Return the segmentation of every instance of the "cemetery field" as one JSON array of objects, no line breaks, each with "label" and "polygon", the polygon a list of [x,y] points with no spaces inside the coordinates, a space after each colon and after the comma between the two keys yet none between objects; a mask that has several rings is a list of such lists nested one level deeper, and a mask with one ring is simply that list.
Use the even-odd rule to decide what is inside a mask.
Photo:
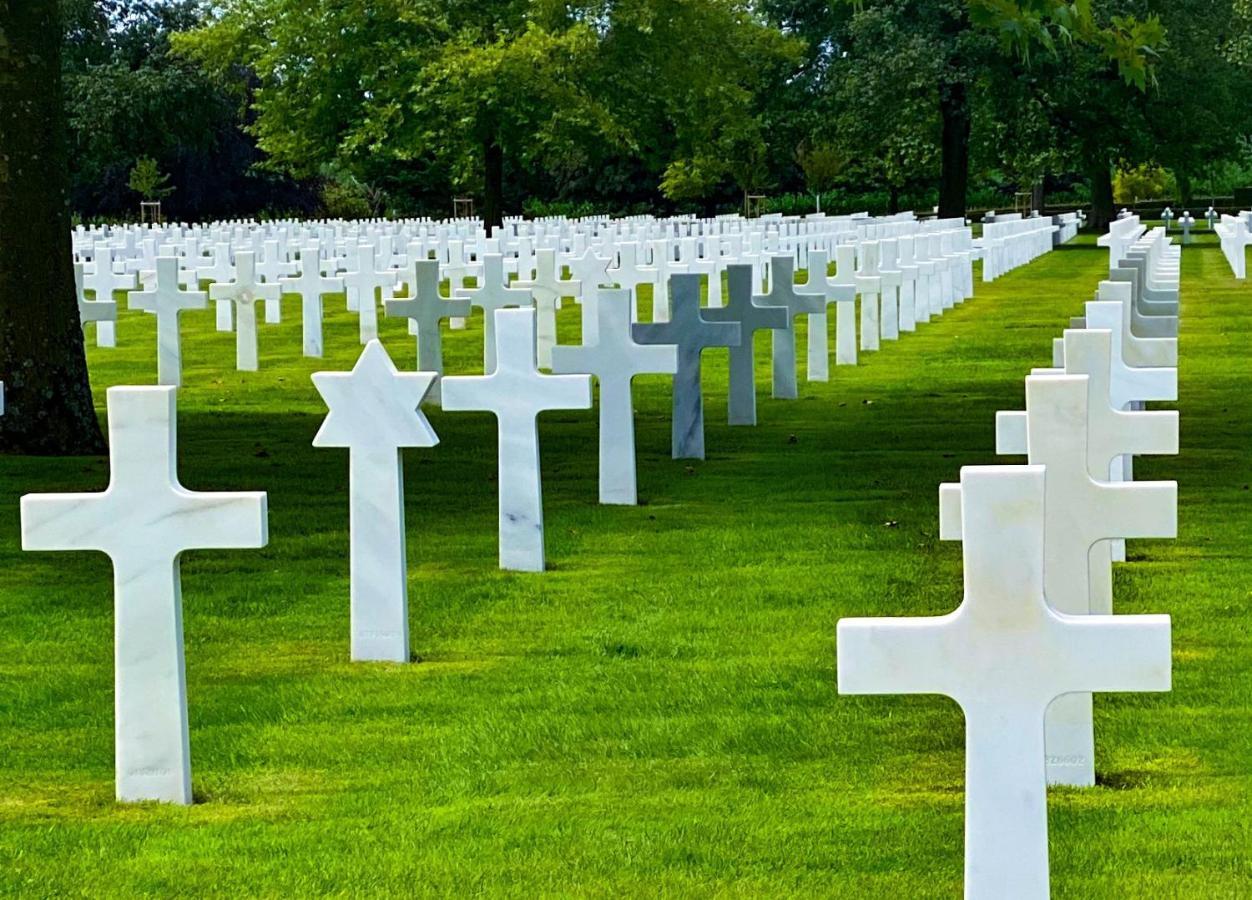
[{"label": "cemetery field", "polygon": [[[1085,236],[987,285],[977,281],[975,298],[819,384],[804,383],[802,324],[800,400],[768,399],[768,336],[757,335],[759,427],[726,426],[726,352],[705,354],[706,462],[671,461],[668,378],[636,379],[640,507],[597,506],[597,423],[594,410],[545,414],[540,421],[549,572],[532,576],[497,571],[496,428],[490,415],[428,413],[441,445],[405,452],[412,665],[348,663],[348,453],[310,446],[325,411],[309,373],[350,368],[359,352],[356,317],[328,299],[325,361],[302,359],[298,299],[285,299],[283,325],[260,326],[260,372],[236,373],[234,335],[214,332],[212,310],[184,314],[178,449],[182,482],[194,490],[267,490],[271,541],[263,551],[199,551],[184,556],[182,579],[195,806],[114,805],[112,571],[104,555],[21,552],[17,500],[25,492],[103,490],[107,460],[0,457],[0,894],[31,896],[357,895],[959,897],[962,883],[964,726],[957,705],[941,697],[838,697],[835,686],[835,625],[842,616],[944,614],[961,601],[961,546],[937,541],[938,487],[966,465],[994,463],[994,412],[1023,407],[1023,375],[1051,362],[1051,343],[1107,274],[1109,254]],[[1252,286],[1234,281],[1213,237],[1183,250],[1180,368],[1181,455],[1135,460],[1136,478],[1179,481],[1179,539],[1129,542],[1130,565],[1115,570],[1115,611],[1173,616],[1174,691],[1096,697],[1097,788],[1049,793],[1053,896],[1242,898],[1252,894],[1252,404]],[[88,350],[100,410],[108,385],[155,383],[155,322],[119,303],[118,348]],[[481,318],[443,336],[449,374],[481,372]],[[401,320],[381,319],[382,338],[401,369],[414,367],[414,344]],[[561,312],[561,339],[577,341],[578,310]]]}]

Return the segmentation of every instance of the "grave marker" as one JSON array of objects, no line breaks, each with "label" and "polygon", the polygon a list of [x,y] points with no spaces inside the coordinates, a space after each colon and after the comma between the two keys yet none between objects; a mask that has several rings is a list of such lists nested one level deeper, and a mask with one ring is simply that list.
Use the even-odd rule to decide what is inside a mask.
[{"label": "grave marker", "polygon": [[191,549],[259,548],[268,543],[266,494],[190,492],[178,482],[175,387],[111,387],[107,393],[111,475],[109,487],[102,493],[25,495],[21,500],[22,544],[24,550],[98,550],[110,556],[114,568],[116,796],[122,802],[157,801],[184,804],[192,803],[180,575],[180,554]]},{"label": "grave marker", "polygon": [[961,474],[961,530],[964,535],[964,600],[955,612],[931,618],[843,619],[838,624],[838,683],[840,694],[934,693],[951,697],[963,708],[966,731],[965,897],[975,900],[1047,900],[1049,889],[1044,724],[1045,709],[1059,696],[1075,692],[1166,691],[1170,686],[1170,621],[1168,616],[1069,616],[1050,609],[1044,595],[1044,469],[1038,466],[965,467]]},{"label": "grave marker", "polygon": [[403,475],[400,447],[434,447],[439,441],[419,406],[437,376],[433,372],[399,373],[380,342],[374,340],[366,346],[351,372],[322,372],[312,375],[313,383],[328,407],[328,415],[313,440],[313,446],[349,448],[350,538],[350,608],[351,658],[355,661],[410,661]]},{"label": "grave marker", "polygon": [[537,416],[547,409],[588,409],[591,405],[591,375],[544,375],[537,370],[535,309],[497,309],[494,314],[494,366],[484,375],[443,378],[443,407],[445,411],[490,411],[496,415],[498,424],[499,543],[500,566],[504,569],[539,572],[545,568],[542,501]]}]

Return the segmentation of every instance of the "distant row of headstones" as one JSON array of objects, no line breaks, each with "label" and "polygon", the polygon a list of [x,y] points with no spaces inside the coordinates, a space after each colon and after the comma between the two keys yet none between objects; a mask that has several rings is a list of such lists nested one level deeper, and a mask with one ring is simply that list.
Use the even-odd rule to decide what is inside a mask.
[{"label": "distant row of headstones", "polygon": [[1034,370],[1025,380],[1026,411],[997,414],[997,453],[1025,455],[1028,464],[964,468],[959,483],[940,488],[940,536],[964,542],[964,600],[955,612],[935,618],[844,619],[838,623],[838,683],[841,694],[935,693],[954,698],[964,713],[966,732],[965,896],[971,898],[1048,898],[1049,892],[1046,785],[1094,785],[1096,767],[1091,693],[1109,691],[1167,691],[1171,680],[1170,617],[1163,615],[1113,615],[1112,560],[1124,557],[1124,538],[1175,537],[1177,510],[1176,482],[1133,482],[1130,460],[1135,454],[1176,454],[1179,446],[1177,412],[1142,410],[1145,402],[1177,400],[1178,254],[1161,229],[1139,232],[1122,245],[1134,226],[1120,226],[1109,278],[1053,347],[1054,368]]}]

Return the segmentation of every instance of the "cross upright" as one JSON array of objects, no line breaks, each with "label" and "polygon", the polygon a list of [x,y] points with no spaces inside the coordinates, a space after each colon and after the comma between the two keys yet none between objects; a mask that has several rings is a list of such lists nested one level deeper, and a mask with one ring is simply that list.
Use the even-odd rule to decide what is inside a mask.
[{"label": "cross upright", "polygon": [[899,338],[899,297],[903,279],[903,273],[899,268],[897,260],[898,246],[895,238],[885,238],[879,242],[879,268],[881,288],[880,327],[881,340],[895,340]]},{"label": "cross upright", "polygon": [[537,418],[545,410],[591,408],[591,375],[544,375],[537,370],[535,309],[523,309],[499,309],[494,312],[495,362],[484,376],[456,376],[443,379],[443,410],[448,411],[490,411],[496,415],[498,427],[499,540],[500,565],[503,569],[540,572],[545,568],[542,495]]},{"label": "cross upright", "polygon": [[74,268],[77,302],[81,325],[85,328],[89,323],[96,322],[96,339],[98,347],[112,347],[116,345],[115,328],[117,305],[110,292],[109,299],[87,300],[84,291],[84,263],[74,262]]},{"label": "cross upright", "polygon": [[965,897],[974,900],[1047,900],[1049,893],[1044,718],[1046,709],[1059,696],[1076,692],[1165,691],[1170,687],[1170,621],[1168,616],[1072,616],[1053,610],[1045,597],[1045,469],[1040,466],[967,467],[961,471],[961,530],[964,535],[964,598],[960,608],[946,615],[926,618],[842,619],[837,626],[838,690],[845,694],[941,694],[956,700],[965,716]]},{"label": "cross upright", "polygon": [[259,548],[268,542],[266,494],[262,493],[202,493],[184,489],[177,476],[176,388],[167,386],[109,388],[107,395],[111,477],[104,493],[25,495],[21,501],[22,547],[26,550],[102,551],[111,558],[114,570],[115,636],[115,712],[117,799],[127,802],[153,800],[184,804],[192,802],[179,560],[183,552],[194,549]]},{"label": "cross upright", "polygon": [[[856,245],[849,243],[836,246],[836,274],[829,279],[830,298],[836,307],[835,350],[835,365],[856,365],[858,360],[857,315]],[[828,361],[828,345],[823,342],[822,359]],[[825,341],[827,336],[824,330],[818,335]],[[810,343],[810,366],[812,362],[813,347]],[[810,342],[815,331],[811,326]]]},{"label": "cross upright", "polygon": [[537,312],[537,348],[538,364],[540,368],[551,369],[553,364],[553,349],[557,342],[557,312],[564,297],[581,298],[582,286],[578,280],[560,280],[557,270],[555,249],[540,248],[536,251],[534,280],[518,281],[517,287],[530,289]]},{"label": "cross upright", "polygon": [[[1067,329],[1063,336],[1064,370],[1036,370],[1036,374],[1054,374],[1085,375],[1088,379],[1088,472],[1096,480],[1108,478],[1112,461],[1124,455],[1176,454],[1179,449],[1179,415],[1177,411],[1128,411],[1114,404],[1111,381],[1112,333],[1106,330],[1086,329]],[[999,411],[996,417],[996,453],[1026,455],[1028,436],[1026,411]]]},{"label": "cross upright", "polygon": [[181,357],[179,319],[181,311],[206,308],[206,295],[202,291],[181,291],[179,277],[179,259],[173,256],[163,256],[156,260],[156,282],[153,291],[132,292],[128,296],[129,307],[155,314],[157,321],[157,347],[158,385],[181,386]]},{"label": "cross upright", "polygon": [[1110,396],[1115,408],[1126,409],[1134,402],[1172,401],[1177,399],[1177,368],[1169,366],[1155,367],[1140,367],[1129,364],[1124,355],[1124,337],[1122,313],[1119,303],[1104,301],[1086,303],[1086,326],[1093,329],[1108,330],[1111,334]]},{"label": "cross upright", "polygon": [[789,314],[786,308],[756,302],[760,299],[753,296],[752,269],[750,265],[735,264],[726,267],[728,303],[724,307],[705,309],[701,315],[710,322],[734,322],[739,324],[741,341],[729,349],[728,424],[733,425],[756,425],[755,332],[762,330],[786,328]]},{"label": "cross upright", "polygon": [[361,243],[358,248],[357,269],[343,274],[344,282],[348,293],[356,298],[359,321],[359,338],[362,345],[378,337],[377,313],[379,300],[378,294],[380,290],[387,294],[394,286],[396,273],[390,269],[377,270],[375,262],[375,248],[373,244]]},{"label": "cross upright", "polygon": [[903,236],[898,239],[897,267],[900,272],[899,307],[899,327],[902,332],[916,332],[917,319],[916,298],[915,290],[919,269],[914,260],[914,236]]},{"label": "cross upright", "polygon": [[777,399],[796,399],[798,395],[796,337],[794,319],[800,315],[811,315],[825,312],[827,300],[824,291],[814,294],[798,294],[794,282],[794,259],[789,255],[772,255],[769,260],[769,292],[760,298],[763,305],[783,307],[787,312],[787,321],[783,328],[774,330],[772,334],[772,396]]},{"label": "cross upright", "polygon": [[[220,241],[215,244],[213,256],[209,263],[198,266],[195,270],[196,278],[224,284],[230,282],[235,276],[235,268],[232,262],[232,249],[229,241]],[[216,304],[216,331],[227,332],[233,330],[233,316],[232,303],[228,300],[218,300]]]},{"label": "cross upright", "polygon": [[[294,264],[283,260],[280,242],[276,240],[263,242],[263,258],[257,264],[257,272],[263,282],[271,284],[281,284],[283,277],[293,274],[295,270]],[[265,302],[265,323],[276,324],[281,323],[281,299],[277,298],[271,300],[267,298]]]},{"label": "cross upright", "polygon": [[320,241],[311,241],[300,250],[299,265],[299,276],[279,278],[280,289],[284,292],[299,295],[301,299],[303,355],[307,357],[321,358],[324,352],[323,329],[323,297],[328,294],[344,292],[343,278],[323,276],[320,265]]},{"label": "cross upright", "polygon": [[612,283],[607,272],[610,259],[598,256],[592,248],[587,247],[581,255],[568,258],[566,262],[573,280],[579,283],[582,290],[581,301],[581,323],[582,345],[593,345],[597,339],[595,331],[598,319],[594,306],[599,292],[595,288]]},{"label": "cross upright", "polygon": [[418,258],[410,253],[409,297],[405,299],[392,299],[385,302],[387,316],[403,316],[415,325],[417,342],[417,366],[419,370],[434,373],[437,377],[426,396],[431,402],[439,403],[441,398],[440,379],[444,372],[440,323],[447,318],[469,316],[471,302],[462,298],[444,299],[440,293],[440,268],[437,260]]},{"label": "cross upright", "polygon": [[644,284],[655,285],[657,272],[655,267],[644,265],[640,257],[641,245],[635,242],[621,243],[617,248],[619,266],[608,269],[608,276],[614,284],[632,291],[632,322],[640,321],[638,303],[638,286]]},{"label": "cross upright", "polygon": [[807,366],[807,381],[829,381],[828,305],[844,295],[847,289],[842,287],[834,287],[828,277],[828,257],[826,251],[814,249],[808,252],[805,284],[793,286],[798,295],[822,299],[821,311],[808,315]]},{"label": "cross upright", "polygon": [[[1026,378],[1027,418],[1027,454],[1029,463],[1046,467],[1044,534],[1044,591],[1051,608],[1068,615],[1111,614],[1111,561],[1108,538],[1171,537],[1176,534],[1177,485],[1173,482],[1108,482],[1091,476],[1088,460],[1089,381],[1086,375],[1033,375]],[[1054,701],[1047,714],[1048,779],[1051,783],[1089,786],[1095,783],[1094,748],[1091,694],[1072,694]],[[962,536],[953,532],[965,499],[954,484],[941,488],[941,537],[951,539]],[[1098,596],[1092,587],[1103,581],[1108,596]]]},{"label": "cross upright", "polygon": [[879,246],[877,241],[866,241],[861,244],[861,267],[856,276],[857,288],[861,298],[860,339],[860,349],[866,351],[878,350],[880,325],[879,302],[882,283],[878,268]]},{"label": "cross upright", "polygon": [[255,302],[259,299],[265,299],[279,294],[281,288],[276,284],[265,285],[257,282],[255,271],[255,254],[251,251],[240,251],[235,254],[236,260],[235,281],[228,283],[215,283],[210,286],[210,298],[216,301],[229,301],[236,309],[236,335],[237,367],[238,371],[256,371],[258,367],[258,347]]},{"label": "cross upright", "polygon": [[676,374],[678,366],[678,349],[672,345],[643,345],[632,339],[630,315],[630,292],[623,289],[600,289],[595,306],[599,318],[597,343],[589,346],[557,346],[553,353],[553,372],[561,374],[588,373],[595,376],[599,385],[599,499],[602,504],[633,505],[637,504],[637,482],[632,381],[639,374]]},{"label": "cross upright", "polygon": [[700,306],[701,276],[688,274],[677,274],[670,278],[671,322],[633,325],[633,338],[637,343],[675,345],[678,349],[678,366],[673,381],[672,416],[672,458],[705,459],[703,402],[701,381],[702,353],[707,348],[737,346],[741,341],[741,328],[737,322],[714,322],[705,317]]},{"label": "cross upright", "polygon": [[401,447],[434,447],[439,441],[419,407],[436,376],[433,372],[399,373],[380,342],[369,342],[351,372],[320,372],[311,377],[328,408],[328,415],[314,439],[313,446],[349,448],[350,542],[350,623],[352,660],[408,662],[410,657],[407,593],[407,563]]},{"label": "cross upright", "polygon": [[[84,274],[84,289],[93,291],[94,303],[110,304],[99,308],[101,317],[88,320],[97,322],[97,345],[103,347],[114,347],[116,343],[115,332],[116,305],[114,299],[114,291],[132,291],[137,285],[136,275],[132,273],[114,273],[113,268],[114,249],[105,245],[97,245],[94,268]],[[83,308],[80,303],[80,315]]]},{"label": "cross upright", "polygon": [[517,288],[507,285],[502,255],[498,253],[488,253],[483,256],[481,281],[477,287],[457,290],[453,296],[468,299],[472,305],[482,309],[484,313],[484,373],[490,373],[496,368],[497,341],[495,331],[498,320],[494,313],[507,308],[533,308],[532,292],[527,288]]}]

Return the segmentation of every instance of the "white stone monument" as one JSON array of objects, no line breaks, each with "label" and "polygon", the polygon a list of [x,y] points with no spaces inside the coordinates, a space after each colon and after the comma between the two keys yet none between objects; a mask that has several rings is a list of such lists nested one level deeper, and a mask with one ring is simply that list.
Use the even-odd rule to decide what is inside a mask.
[{"label": "white stone monument", "polygon": [[1170,687],[1170,622],[1168,616],[1070,616],[1052,610],[1044,595],[1044,469],[1038,466],[965,467],[961,475],[961,530],[964,536],[964,601],[955,612],[932,618],[843,619],[838,623],[837,660],[840,694],[939,694],[953,698],[964,712],[966,733],[965,896],[971,900],[1047,900],[1049,893],[1044,721],[1045,709],[1059,696],[1076,692],[1165,691]]},{"label": "white stone monument", "polygon": [[320,242],[314,241],[304,246],[300,251],[299,266],[299,276],[279,279],[280,288],[284,291],[301,297],[303,356],[320,359],[324,354],[323,332],[323,297],[328,294],[342,293],[345,289],[343,279],[338,277],[328,277],[322,274],[320,264]]},{"label": "white stone monument", "polygon": [[258,371],[258,342],[255,304],[257,300],[277,296],[280,292],[279,284],[258,284],[255,273],[255,257],[252,251],[241,251],[235,254],[236,266],[235,281],[227,283],[215,283],[210,285],[209,294],[213,301],[229,301],[235,308],[235,318],[237,369],[241,371]]},{"label": "white stone monument", "polygon": [[98,494],[28,494],[21,499],[22,545],[25,550],[98,550],[110,555],[114,570],[115,624],[115,710],[117,799],[127,802],[154,800],[187,805],[192,802],[179,559],[184,551],[194,549],[257,548],[268,543],[266,495],[262,493],[201,493],[182,488],[177,476],[176,388],[168,386],[109,388],[108,400],[111,476],[108,489]]},{"label": "white stone monument", "polygon": [[349,448],[350,536],[350,599],[351,655],[352,660],[408,662],[410,658],[407,591],[407,564],[401,447],[434,447],[439,440],[420,409],[421,401],[437,377],[433,372],[399,373],[379,341],[368,343],[351,372],[321,372],[311,376],[330,413],[313,440],[313,446]]},{"label": "white stone monument", "polygon": [[635,376],[642,374],[676,374],[678,369],[678,348],[672,345],[645,346],[632,339],[630,292],[623,289],[600,289],[594,305],[598,315],[597,342],[589,347],[556,346],[553,353],[553,372],[559,374],[589,373],[595,376],[599,386],[599,499],[601,504],[632,505],[637,504],[637,481],[632,383]]},{"label": "white stone monument", "polygon": [[533,308],[532,294],[529,289],[512,287],[507,284],[502,254],[497,253],[484,254],[482,279],[477,287],[459,289],[453,293],[455,297],[468,299],[472,305],[484,311],[484,372],[490,374],[496,368],[496,354],[498,342],[495,336],[495,328],[498,320],[494,313],[509,308]]},{"label": "white stone monument", "polygon": [[183,310],[205,309],[207,301],[205,293],[196,291],[185,291],[180,288],[179,275],[179,261],[177,257],[159,257],[156,261],[156,282],[152,291],[132,292],[127,296],[130,308],[153,313],[157,320],[157,340],[158,384],[177,387],[181,385],[181,358],[179,316]]},{"label": "white stone monument", "polygon": [[495,362],[484,376],[459,376],[443,378],[443,410],[448,411],[491,411],[498,419],[499,551],[502,569],[539,572],[545,568],[542,495],[537,419],[541,411],[559,409],[586,409],[591,407],[591,375],[544,375],[537,370],[535,310],[531,309],[499,309],[494,312]]}]

